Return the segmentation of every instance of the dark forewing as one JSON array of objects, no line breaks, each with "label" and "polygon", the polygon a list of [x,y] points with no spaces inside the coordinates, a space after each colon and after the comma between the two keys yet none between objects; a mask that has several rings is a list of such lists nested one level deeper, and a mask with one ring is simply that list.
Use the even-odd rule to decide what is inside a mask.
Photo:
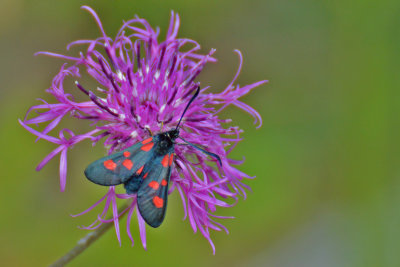
[{"label": "dark forewing", "polygon": [[90,164],[85,170],[86,177],[91,181],[97,184],[107,186],[117,185],[125,182],[136,173],[140,173],[147,161],[151,158],[154,145],[152,136],[151,137],[141,142],[139,142],[124,150],[98,160]]},{"label": "dark forewing", "polygon": [[163,222],[167,205],[168,188],[171,172],[171,166],[173,158],[172,151],[166,155],[157,157],[146,165],[143,175],[144,179],[138,191],[137,196],[138,209],[139,209],[141,215],[148,224],[153,227],[158,227]]}]

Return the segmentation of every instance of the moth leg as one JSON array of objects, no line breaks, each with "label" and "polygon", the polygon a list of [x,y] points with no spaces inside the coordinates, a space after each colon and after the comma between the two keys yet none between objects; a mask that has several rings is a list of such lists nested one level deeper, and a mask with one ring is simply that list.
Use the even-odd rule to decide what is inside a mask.
[{"label": "moth leg", "polygon": [[153,136],[153,134],[151,130],[148,126],[145,126],[145,130],[147,130],[150,136]]}]

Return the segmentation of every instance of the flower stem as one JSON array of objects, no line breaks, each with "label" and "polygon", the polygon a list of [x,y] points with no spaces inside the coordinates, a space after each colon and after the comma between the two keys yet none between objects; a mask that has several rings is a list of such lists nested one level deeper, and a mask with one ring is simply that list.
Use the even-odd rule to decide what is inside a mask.
[{"label": "flower stem", "polygon": [[[57,267],[64,266],[84,251],[94,242],[106,232],[113,226],[113,223],[103,223],[100,227],[93,231],[92,231],[78,241],[75,247],[74,247],[68,252],[52,264],[51,263],[50,267]],[[129,205],[131,203],[127,202],[118,210],[118,214],[122,213]],[[124,212],[119,218],[121,219],[127,212]]]}]

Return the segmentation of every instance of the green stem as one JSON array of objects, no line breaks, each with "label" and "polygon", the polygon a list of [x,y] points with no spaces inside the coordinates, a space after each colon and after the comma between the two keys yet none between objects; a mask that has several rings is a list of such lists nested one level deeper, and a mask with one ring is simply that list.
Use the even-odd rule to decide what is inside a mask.
[{"label": "green stem", "polygon": [[[74,247],[68,252],[52,264],[51,263],[50,267],[57,267],[64,266],[87,249],[90,245],[94,242],[106,232],[114,225],[111,223],[103,223],[100,227],[93,231],[92,231],[85,236],[77,242],[76,246]],[[126,203],[118,210],[118,214],[119,214],[128,207],[130,203]],[[119,217],[122,218],[127,212],[126,212]]]}]

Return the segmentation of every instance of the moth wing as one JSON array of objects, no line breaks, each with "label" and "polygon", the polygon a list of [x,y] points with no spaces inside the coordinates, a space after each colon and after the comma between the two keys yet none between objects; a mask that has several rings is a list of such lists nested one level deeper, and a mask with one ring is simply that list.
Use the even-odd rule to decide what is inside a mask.
[{"label": "moth wing", "polygon": [[146,222],[151,226],[156,228],[163,222],[165,215],[167,205],[168,189],[171,173],[171,166],[173,158],[172,152],[162,156],[158,157],[147,164],[143,173],[144,178],[137,194],[137,204],[141,215]]},{"label": "moth wing", "polygon": [[124,150],[102,158],[90,164],[84,171],[86,177],[92,182],[100,185],[109,186],[117,185],[125,182],[136,173],[142,171],[144,166],[152,156],[154,143],[152,137],[151,137],[141,142],[139,142]]}]

